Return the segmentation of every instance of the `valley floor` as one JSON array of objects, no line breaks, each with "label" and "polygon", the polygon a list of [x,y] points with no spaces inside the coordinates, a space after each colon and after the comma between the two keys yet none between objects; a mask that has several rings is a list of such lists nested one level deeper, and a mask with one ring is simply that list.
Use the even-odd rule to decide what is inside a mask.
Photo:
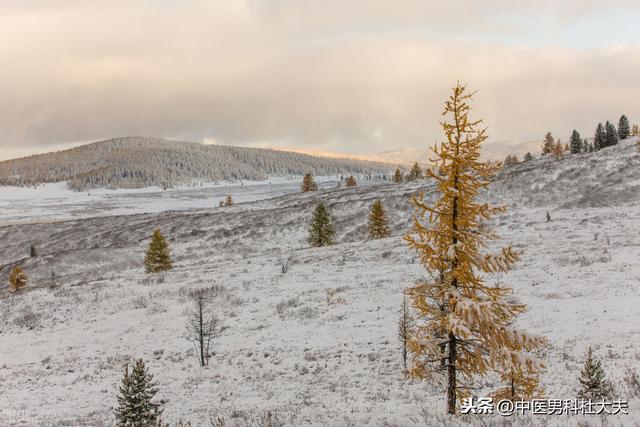
[{"label": "valley floor", "polygon": [[[24,262],[35,286],[21,295],[0,298],[0,425],[111,425],[124,363],[143,357],[159,385],[158,397],[166,401],[164,419],[172,425],[187,421],[194,425],[496,425],[507,421],[520,425],[576,425],[585,419],[561,417],[514,419],[471,417],[452,420],[444,416],[444,393],[437,385],[404,379],[397,337],[397,324],[403,289],[426,275],[401,238],[409,229],[411,210],[406,199],[423,188],[416,184],[384,185],[325,191],[312,195],[292,195],[217,209],[81,220],[51,226],[28,224],[0,227],[2,242],[18,237],[0,252],[6,260],[31,238],[41,242],[42,255]],[[513,271],[491,277],[492,281],[511,285],[520,301],[529,305],[529,311],[518,319],[518,327],[549,337],[550,345],[543,351],[548,368],[542,383],[549,398],[574,399],[586,350],[591,345],[623,398],[631,399],[631,415],[606,419],[607,425],[639,425],[640,405],[626,393],[622,379],[627,367],[638,367],[640,356],[640,236],[638,232],[640,204],[631,204],[619,210],[608,207],[560,208],[517,205],[492,222],[503,243],[525,252]],[[216,311],[225,329],[212,345],[214,355],[208,368],[200,368],[185,331],[189,290],[216,286]],[[339,244],[324,248],[309,248],[305,241],[307,220],[317,199],[326,201],[336,220]],[[176,268],[163,276],[145,275],[141,262],[148,235],[158,225],[169,237]],[[365,242],[367,208],[375,197],[383,200],[393,222],[393,238]],[[293,263],[288,272],[282,274],[281,263],[289,257]],[[487,394],[498,384],[490,377],[484,384]],[[601,425],[601,418],[587,419],[588,425]],[[552,220],[544,221],[548,209]]]}]

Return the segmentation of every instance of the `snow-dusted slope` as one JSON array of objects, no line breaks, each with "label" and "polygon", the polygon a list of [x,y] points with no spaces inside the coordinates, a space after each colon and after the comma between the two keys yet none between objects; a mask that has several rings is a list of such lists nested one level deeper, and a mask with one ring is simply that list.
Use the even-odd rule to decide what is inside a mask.
[{"label": "snow-dusted slope", "polygon": [[[267,425],[268,418],[298,425],[450,425],[482,422],[476,418],[446,419],[442,391],[427,383],[404,380],[396,337],[396,322],[403,288],[425,275],[401,238],[409,228],[411,212],[407,197],[421,189],[432,195],[432,185],[427,182],[327,190],[205,210],[104,217],[52,223],[18,224],[0,228],[2,264],[19,260],[33,242],[41,255],[22,261],[36,288],[14,298],[0,298],[0,425],[110,425],[123,363],[142,356],[160,384],[159,398],[166,399],[165,420],[171,423],[190,421],[194,425],[210,425],[223,417],[227,425]],[[620,383],[626,366],[638,366],[640,302],[640,190],[640,156],[629,141],[594,154],[571,156],[565,160],[541,159],[505,170],[485,197],[508,203],[511,209],[493,223],[502,240],[524,251],[523,259],[512,272],[491,277],[493,281],[510,284],[530,310],[518,320],[518,326],[550,337],[550,346],[544,351],[548,368],[543,380],[549,398],[573,399],[585,350],[591,345],[624,398],[629,397]],[[213,345],[214,355],[208,368],[200,368],[184,333],[189,290],[218,285],[216,307],[225,329]],[[176,268],[161,279],[143,274],[142,259],[148,236],[158,226],[169,237]],[[326,201],[336,221],[338,244],[325,248],[309,248],[305,241],[307,219],[318,200]],[[393,238],[366,242],[366,214],[372,200],[382,199],[393,223]],[[577,419],[563,417],[523,419],[515,424],[577,425]],[[634,425],[640,421],[638,401],[632,401],[632,416],[608,420],[609,425]],[[290,257],[295,263],[284,275],[280,263]],[[483,425],[494,425],[504,420],[484,418]],[[491,377],[484,384],[487,392],[496,385]],[[6,283],[6,267],[0,280]]]},{"label": "snow-dusted slope", "polygon": [[150,186],[172,187],[177,185],[224,180],[264,180],[276,176],[303,175],[309,171],[314,175],[331,175],[356,173],[377,175],[390,173],[390,165],[364,161],[315,157],[297,153],[254,148],[199,144],[191,142],[166,140],[161,138],[127,137],[97,142],[61,151],[0,162],[0,185],[31,185],[39,183],[67,181],[70,187],[79,191],[96,188],[140,188]]}]

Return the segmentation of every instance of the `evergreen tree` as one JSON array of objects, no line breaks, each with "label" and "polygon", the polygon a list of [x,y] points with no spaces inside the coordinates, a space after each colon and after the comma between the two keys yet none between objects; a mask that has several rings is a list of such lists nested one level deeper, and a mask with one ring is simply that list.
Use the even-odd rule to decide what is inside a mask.
[{"label": "evergreen tree", "polygon": [[605,130],[602,124],[603,123],[599,123],[596,129],[594,137],[594,151],[598,151],[606,146],[605,137]]},{"label": "evergreen tree", "polygon": [[377,199],[372,205],[369,216],[368,225],[369,239],[378,239],[385,238],[390,236],[390,231],[388,225],[388,220],[381,201]]},{"label": "evergreen tree", "polygon": [[640,135],[640,127],[638,124],[634,124],[632,127],[631,132],[631,136],[636,136]]},{"label": "evergreen tree", "polygon": [[135,363],[132,371],[129,375],[128,366],[125,367],[125,371],[121,386],[119,387],[118,406],[115,411],[117,425],[123,427],[150,427],[159,425],[161,415],[163,411],[160,404],[152,401],[158,390],[142,359],[138,359]]},{"label": "evergreen tree", "polygon": [[20,266],[15,266],[11,271],[9,277],[9,287],[12,292],[17,292],[26,287],[28,283],[28,276]]},{"label": "evergreen tree", "polygon": [[353,187],[357,186],[357,183],[355,177],[352,175],[346,179],[345,186],[348,187]]},{"label": "evergreen tree", "polygon": [[329,213],[323,203],[319,203],[314,211],[310,225],[308,241],[313,247],[327,246],[333,244],[333,239],[335,232],[335,230],[332,219]]},{"label": "evergreen tree", "polygon": [[530,161],[534,159],[533,155],[529,152],[527,152],[524,157],[524,161],[526,162]]},{"label": "evergreen tree", "polygon": [[155,273],[172,270],[173,266],[167,241],[162,234],[159,229],[155,229],[147,250],[146,250],[144,263],[146,273]]},{"label": "evergreen tree", "polygon": [[406,236],[409,246],[420,254],[420,261],[431,275],[441,274],[442,280],[427,280],[418,282],[408,291],[420,323],[415,329],[415,338],[409,342],[414,362],[410,372],[414,378],[425,378],[444,373],[447,384],[447,411],[452,414],[456,412],[456,402],[468,396],[473,381],[493,371],[501,375],[513,371],[517,376],[529,377],[539,375],[544,366],[530,353],[545,343],[545,339],[510,327],[515,317],[527,309],[524,305],[513,302],[511,289],[503,284],[495,287],[484,283],[485,274],[507,271],[520,257],[510,247],[506,247],[498,254],[486,253],[482,250],[494,235],[487,227],[487,221],[495,214],[504,212],[505,207],[492,207],[476,200],[480,192],[486,188],[499,169],[499,164],[480,161],[480,146],[488,137],[481,121],[469,120],[471,94],[466,93],[466,87],[458,84],[445,105],[445,114],[451,118],[442,124],[446,136],[445,141],[433,149],[437,157],[441,173],[429,172],[430,177],[435,180],[440,197],[433,206],[429,205],[423,193],[411,199],[415,207],[414,224],[415,233]]},{"label": "evergreen tree", "polygon": [[618,136],[620,140],[622,140],[627,138],[631,135],[630,124],[628,118],[624,114],[620,117],[619,121],[618,130]]},{"label": "evergreen tree", "polygon": [[518,163],[519,161],[517,157],[517,155],[507,155],[504,160],[502,164],[506,167],[514,165]]},{"label": "evergreen tree", "polygon": [[605,146],[609,147],[610,146],[616,145],[618,142],[618,134],[616,129],[614,125],[608,121],[607,121],[605,125]]},{"label": "evergreen tree", "polygon": [[592,143],[594,142],[590,143],[588,149],[590,153],[592,153],[596,151],[595,146],[594,148],[594,143]]},{"label": "evergreen tree", "polygon": [[582,399],[588,399],[595,400],[604,398],[606,399],[611,397],[612,387],[610,383],[606,378],[605,373],[598,359],[594,358],[591,347],[589,347],[586,360],[579,379],[580,387],[577,396]]},{"label": "evergreen tree", "polygon": [[554,151],[555,145],[556,147],[555,141],[550,131],[548,131],[545,135],[542,146],[541,147],[542,154],[543,156],[549,154],[550,154]]},{"label": "evergreen tree", "polygon": [[311,174],[312,173],[306,173],[304,176],[303,181],[301,187],[301,191],[304,192],[316,191],[317,190],[317,186]]},{"label": "evergreen tree", "polygon": [[424,178],[423,173],[423,172],[418,163],[419,162],[415,162],[409,173],[407,180],[409,181],[413,181]]},{"label": "evergreen tree", "polygon": [[403,181],[403,177],[402,173],[399,168],[397,168],[393,176],[393,182],[396,183],[402,183]]},{"label": "evergreen tree", "polygon": [[581,152],[585,153],[589,152],[589,144],[587,140],[585,139],[583,139],[582,143]]},{"label": "evergreen tree", "polygon": [[404,291],[398,324],[398,336],[402,358],[403,360],[404,372],[408,371],[407,370],[408,344],[413,335],[413,331],[415,326],[415,321],[410,311],[410,308],[406,296],[406,291]]},{"label": "evergreen tree", "polygon": [[563,158],[564,148],[564,147],[560,141],[561,140],[558,140],[553,149],[552,153],[555,158],[559,160]]},{"label": "evergreen tree", "polygon": [[570,137],[570,150],[571,154],[577,154],[581,152],[582,150],[582,140],[578,131],[574,129]]}]

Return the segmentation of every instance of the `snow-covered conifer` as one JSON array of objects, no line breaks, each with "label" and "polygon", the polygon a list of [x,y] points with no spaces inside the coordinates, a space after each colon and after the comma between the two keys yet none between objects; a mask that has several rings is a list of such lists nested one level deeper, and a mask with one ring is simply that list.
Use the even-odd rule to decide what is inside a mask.
[{"label": "snow-covered conifer", "polygon": [[606,142],[605,131],[604,126],[600,123],[599,123],[596,129],[594,137],[594,151],[598,151],[606,146]]},{"label": "snow-covered conifer", "polygon": [[159,425],[160,417],[163,411],[160,404],[153,401],[158,389],[153,381],[153,377],[148,371],[142,359],[138,359],[135,363],[131,374],[128,370],[128,364],[125,368],[125,371],[117,398],[118,402],[118,406],[115,411],[117,425],[123,427],[150,427]]},{"label": "snow-covered conifer", "polygon": [[519,161],[517,155],[511,155],[511,154],[506,156],[503,162],[503,165],[506,167],[514,165],[518,163],[519,163]]},{"label": "snow-covered conifer", "polygon": [[393,182],[395,183],[399,183],[403,182],[403,177],[402,173],[399,168],[397,168],[393,176]]},{"label": "snow-covered conifer", "polygon": [[311,173],[306,173],[303,178],[303,181],[301,187],[301,191],[304,192],[316,191],[317,190],[317,186],[315,182]]},{"label": "snow-covered conifer", "polygon": [[570,137],[570,150],[571,154],[577,154],[583,151],[582,148],[582,140],[580,135],[578,131],[574,129]]},{"label": "snow-covered conifer", "polygon": [[380,200],[376,200],[372,205],[369,215],[368,222],[368,231],[370,239],[378,239],[385,238],[390,236],[390,231],[388,225],[388,220],[382,203]]},{"label": "snow-covered conifer", "polygon": [[628,138],[631,134],[630,124],[628,118],[624,114],[620,117],[618,127],[618,136],[620,140],[622,140]]},{"label": "snow-covered conifer", "polygon": [[314,210],[310,225],[308,241],[313,247],[327,246],[333,244],[333,239],[335,232],[335,230],[332,219],[324,204],[320,202]]},{"label": "snow-covered conifer", "polygon": [[608,121],[607,121],[605,125],[605,146],[609,147],[610,146],[616,145],[618,142],[618,134],[616,129],[614,125]]},{"label": "snow-covered conifer", "polygon": [[488,137],[481,121],[470,120],[468,116],[472,94],[466,93],[466,86],[458,84],[445,105],[445,113],[451,118],[442,124],[446,137],[444,142],[434,147],[440,171],[429,170],[429,176],[435,180],[440,197],[430,206],[423,193],[413,197],[412,202],[415,207],[414,224],[415,233],[405,236],[411,248],[419,253],[421,262],[431,275],[442,273],[442,279],[420,281],[408,290],[418,321],[414,338],[410,342],[410,350],[413,354],[413,365],[409,372],[416,378],[425,378],[444,373],[447,385],[447,412],[455,413],[458,400],[469,396],[469,388],[474,380],[491,372],[502,374],[516,370],[532,376],[539,375],[544,365],[530,353],[547,342],[543,337],[535,336],[510,326],[516,316],[527,309],[524,305],[512,302],[512,291],[507,285],[495,286],[484,283],[486,274],[507,271],[520,257],[508,246],[495,255],[482,251],[488,241],[496,236],[486,226],[487,220],[496,214],[504,212],[505,207],[493,207],[475,200],[480,191],[486,188],[499,169],[499,164],[479,161],[481,144]]},{"label": "snow-covered conifer", "polygon": [[591,347],[589,347],[584,365],[579,380],[580,388],[579,386],[578,397],[584,399],[589,399],[594,400],[604,398],[610,398],[612,391],[612,385],[607,379],[604,371],[599,360],[594,357]]},{"label": "snow-covered conifer", "polygon": [[410,171],[407,178],[408,181],[413,181],[424,178],[422,169],[420,167],[418,163],[419,162],[415,162]]},{"label": "snow-covered conifer", "polygon": [[144,263],[146,273],[155,273],[172,270],[173,266],[167,241],[160,231],[159,229],[155,229],[147,250],[146,250]]}]

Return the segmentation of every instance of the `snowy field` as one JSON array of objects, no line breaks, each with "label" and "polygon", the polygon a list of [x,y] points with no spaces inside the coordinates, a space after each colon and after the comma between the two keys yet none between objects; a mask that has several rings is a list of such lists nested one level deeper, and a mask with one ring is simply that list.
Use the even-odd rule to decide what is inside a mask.
[{"label": "snowy field", "polygon": [[[501,239],[495,246],[511,243],[525,254],[512,272],[490,277],[495,282],[509,284],[530,311],[518,319],[518,327],[547,336],[551,344],[543,351],[548,369],[542,380],[547,398],[574,399],[586,348],[591,345],[617,389],[617,396],[631,400],[630,415],[604,419],[566,416],[517,418],[463,417],[452,419],[445,416],[443,391],[428,383],[404,379],[397,339],[397,320],[403,289],[425,274],[401,238],[409,229],[412,211],[407,198],[421,189],[433,198],[431,183],[383,184],[282,195],[220,208],[211,203],[190,210],[102,216],[45,223],[50,218],[29,213],[30,222],[0,226],[0,283],[6,283],[9,265],[22,259],[32,287],[20,296],[0,298],[0,425],[102,426],[115,424],[112,413],[124,363],[142,356],[160,386],[158,397],[165,400],[164,420],[171,425],[256,426],[306,425],[347,426],[471,425],[640,426],[640,403],[628,393],[622,379],[627,367],[640,368],[640,157],[630,141],[595,153],[571,156],[564,160],[542,159],[506,169],[485,196],[509,204],[509,211],[492,222]],[[214,353],[208,368],[200,368],[185,332],[189,290],[215,286],[217,314],[225,329],[212,345]],[[158,226],[169,239],[176,269],[159,278],[143,274],[143,253],[152,230]],[[336,220],[337,245],[310,249],[305,241],[311,209],[322,199]],[[382,199],[392,222],[393,238],[366,242],[366,214],[374,199]],[[27,259],[30,244],[36,245],[39,256]],[[486,378],[486,392],[496,388],[495,378]],[[290,270],[283,274],[281,264],[291,258]],[[122,199],[116,199],[111,212],[117,212]],[[20,216],[6,214],[3,206],[4,221]]]},{"label": "snowy field", "polygon": [[[172,210],[201,209],[215,207],[230,194],[236,203],[266,199],[299,191],[301,177],[274,178],[267,181],[255,181],[211,183],[205,183],[192,186],[182,186],[165,190],[159,187],[150,187],[139,189],[96,189],[85,192],[77,192],[69,189],[65,182],[43,184],[35,188],[23,187],[0,186],[0,225],[5,224],[43,220],[47,221],[110,215],[123,215],[135,213],[154,213]],[[316,177],[320,188],[331,187],[337,184],[339,177]],[[363,184],[371,184],[365,180]]]}]

